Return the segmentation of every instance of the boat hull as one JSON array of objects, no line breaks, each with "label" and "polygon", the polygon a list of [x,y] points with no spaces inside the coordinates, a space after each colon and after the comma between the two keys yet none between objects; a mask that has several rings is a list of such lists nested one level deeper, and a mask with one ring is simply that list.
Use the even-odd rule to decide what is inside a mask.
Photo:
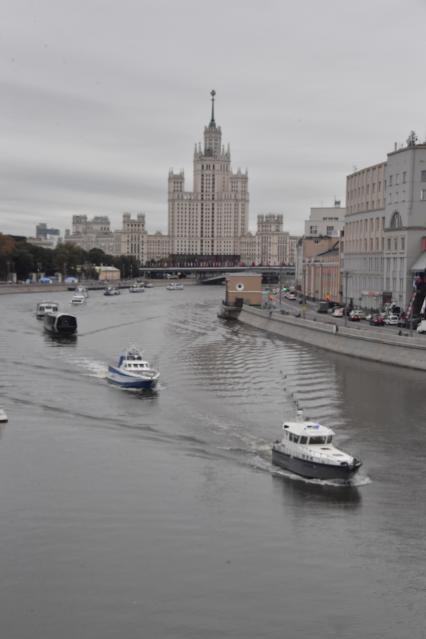
[{"label": "boat hull", "polygon": [[298,458],[289,455],[272,447],[272,462],[282,468],[291,472],[309,479],[313,479],[332,480],[336,479],[348,481],[357,473],[362,463],[357,462],[352,466],[337,466],[329,464],[324,464]]},{"label": "boat hull", "polygon": [[107,380],[112,384],[125,389],[131,389],[152,390],[156,387],[158,380],[158,376],[153,378],[146,378],[126,375],[112,367],[108,368]]}]

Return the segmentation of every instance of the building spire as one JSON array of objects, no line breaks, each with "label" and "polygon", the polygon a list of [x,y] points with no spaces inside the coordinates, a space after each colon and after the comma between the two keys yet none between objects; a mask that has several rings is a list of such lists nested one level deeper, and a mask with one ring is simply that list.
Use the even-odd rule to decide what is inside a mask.
[{"label": "building spire", "polygon": [[212,104],[211,111],[211,120],[209,126],[212,127],[216,127],[216,125],[214,115],[214,103],[216,92],[214,89],[210,92]]}]

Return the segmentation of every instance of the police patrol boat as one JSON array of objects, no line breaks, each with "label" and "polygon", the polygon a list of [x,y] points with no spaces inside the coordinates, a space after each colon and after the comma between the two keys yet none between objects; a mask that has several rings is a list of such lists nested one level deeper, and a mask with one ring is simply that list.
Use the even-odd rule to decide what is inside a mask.
[{"label": "police patrol boat", "polygon": [[142,389],[153,390],[156,386],[161,373],[151,367],[148,361],[144,359],[142,354],[134,345],[120,355],[116,366],[108,366],[107,380],[111,383],[125,389]]},{"label": "police patrol boat", "polygon": [[334,430],[313,421],[303,419],[303,413],[298,411],[299,421],[283,423],[283,430],[282,439],[275,442],[272,447],[272,462],[286,470],[310,479],[329,479],[350,480],[358,471],[362,464],[360,460],[334,447],[333,442]]}]

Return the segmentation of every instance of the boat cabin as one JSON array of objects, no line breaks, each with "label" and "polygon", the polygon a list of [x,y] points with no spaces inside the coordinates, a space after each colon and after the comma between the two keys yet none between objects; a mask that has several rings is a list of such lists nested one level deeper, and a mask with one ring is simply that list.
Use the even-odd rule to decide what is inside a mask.
[{"label": "boat cabin", "polygon": [[39,317],[43,317],[47,313],[54,313],[58,312],[59,308],[59,303],[50,301],[45,301],[37,303],[36,310],[36,316]]},{"label": "boat cabin", "polygon": [[146,370],[150,368],[148,361],[144,360],[140,352],[135,349],[132,349],[121,355],[118,363],[118,367],[127,370],[131,371],[135,371]]},{"label": "boat cabin", "polygon": [[313,422],[303,421],[304,422],[283,423],[283,441],[288,442],[305,445],[329,445],[332,443],[334,432],[329,428]]}]

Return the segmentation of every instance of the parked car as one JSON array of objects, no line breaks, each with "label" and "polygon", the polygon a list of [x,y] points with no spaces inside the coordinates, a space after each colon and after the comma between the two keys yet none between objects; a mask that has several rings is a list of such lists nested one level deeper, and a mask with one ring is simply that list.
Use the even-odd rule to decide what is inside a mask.
[{"label": "parked car", "polygon": [[352,311],[349,316],[349,320],[352,321],[360,321],[361,319],[361,318],[356,312]]},{"label": "parked car", "polygon": [[332,316],[335,317],[344,317],[344,308],[342,307],[335,307],[332,312]]},{"label": "parked car", "polygon": [[398,316],[394,314],[391,314],[387,316],[384,321],[386,325],[397,326],[398,326],[399,321],[399,317]]},{"label": "parked car", "polygon": [[370,325],[375,326],[384,326],[385,324],[384,318],[380,315],[372,315],[370,318],[369,323]]},{"label": "parked car", "polygon": [[351,319],[352,315],[357,315],[359,320],[364,319],[365,319],[365,314],[363,310],[359,309],[353,309],[350,313],[350,317]]},{"label": "parked car", "polygon": [[418,325],[416,331],[417,329],[417,333],[421,334],[426,333],[426,320],[423,319]]},{"label": "parked car", "polygon": [[417,328],[422,321],[424,320],[423,316],[419,315],[418,315],[411,318],[404,317],[400,317],[398,322],[398,326],[409,329],[412,325],[413,330]]},{"label": "parked car", "polygon": [[329,307],[329,303],[326,301],[320,301],[317,311],[319,313],[328,313]]},{"label": "parked car", "polygon": [[296,295],[292,292],[287,292],[285,296],[285,298],[292,301],[296,300]]}]

